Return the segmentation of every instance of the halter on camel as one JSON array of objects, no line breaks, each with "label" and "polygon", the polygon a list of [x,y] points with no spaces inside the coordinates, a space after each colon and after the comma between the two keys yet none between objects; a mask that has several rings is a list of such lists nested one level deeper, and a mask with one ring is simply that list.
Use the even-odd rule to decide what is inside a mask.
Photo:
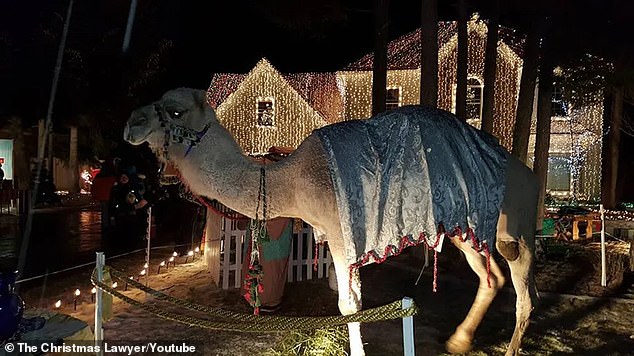
[{"label": "halter on camel", "polygon": [[176,124],[172,119],[165,118],[162,112],[161,108],[158,104],[154,104],[154,109],[159,119],[160,125],[164,128],[165,138],[163,148],[163,153],[167,159],[169,143],[173,143],[188,144],[189,146],[184,155],[185,158],[190,152],[192,148],[198,144],[207,132],[212,122],[208,122],[201,131],[197,131],[191,128]]}]

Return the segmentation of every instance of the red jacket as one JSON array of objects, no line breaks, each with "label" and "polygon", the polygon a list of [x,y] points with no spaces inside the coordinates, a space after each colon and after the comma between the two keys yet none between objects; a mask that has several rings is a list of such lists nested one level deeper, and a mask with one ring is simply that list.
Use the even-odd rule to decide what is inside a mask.
[{"label": "red jacket", "polygon": [[115,177],[97,177],[93,179],[93,183],[91,188],[91,192],[93,199],[101,201],[109,201],[112,187],[116,181]]}]

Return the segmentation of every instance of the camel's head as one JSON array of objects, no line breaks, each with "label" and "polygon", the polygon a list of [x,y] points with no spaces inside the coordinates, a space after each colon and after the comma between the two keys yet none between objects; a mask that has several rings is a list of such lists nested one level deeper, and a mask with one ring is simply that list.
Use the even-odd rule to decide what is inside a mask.
[{"label": "camel's head", "polygon": [[189,144],[199,138],[198,133],[205,131],[211,121],[215,119],[215,114],[206,102],[205,91],[185,88],[180,88],[166,92],[159,101],[133,111],[124,129],[124,139],[135,146],[147,141],[152,149],[156,150],[166,147],[172,143]]}]

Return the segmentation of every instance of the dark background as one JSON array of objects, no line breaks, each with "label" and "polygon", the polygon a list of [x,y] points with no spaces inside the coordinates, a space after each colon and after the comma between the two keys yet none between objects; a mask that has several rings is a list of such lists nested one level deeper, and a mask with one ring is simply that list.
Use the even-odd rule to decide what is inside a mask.
[{"label": "dark background", "polygon": [[[207,89],[214,72],[246,73],[264,56],[281,72],[335,71],[373,51],[374,41],[375,0],[255,0],[211,1],[139,0],[129,49],[125,54],[121,49],[131,0],[75,0],[60,81],[53,114],[54,131],[63,131],[68,124],[79,125],[90,138],[80,142],[80,159],[104,155],[115,147],[122,150],[121,134],[124,123],[132,109],[157,98],[168,89],[183,86]],[[46,115],[54,67],[69,0],[0,0],[0,123],[11,117],[21,117],[24,127],[32,126]],[[501,1],[501,24],[518,30],[518,34],[525,33],[540,13],[547,13],[551,20],[548,32],[558,61],[564,63],[585,53],[593,53],[612,61],[625,53],[630,60],[633,44],[634,2],[629,0],[578,0],[526,1]],[[391,0],[389,11],[389,41],[420,27],[420,0]],[[627,181],[634,163],[631,137],[623,136],[620,186],[628,192]],[[439,20],[457,20],[456,0],[439,1]],[[479,12],[482,18],[487,18],[492,1],[468,0],[469,12]]]}]

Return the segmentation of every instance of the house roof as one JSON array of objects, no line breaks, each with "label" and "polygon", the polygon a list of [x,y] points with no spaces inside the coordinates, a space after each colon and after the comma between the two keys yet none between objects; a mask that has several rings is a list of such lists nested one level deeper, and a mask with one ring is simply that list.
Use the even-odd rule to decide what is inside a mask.
[{"label": "house roof", "polygon": [[[290,86],[316,111],[323,117],[326,122],[331,123],[340,121],[343,117],[343,97],[336,73],[280,73]],[[216,108],[226,100],[231,94],[237,90],[240,84],[248,76],[246,74],[222,73],[218,73],[213,76],[207,95],[208,102],[211,107]]]},{"label": "house roof", "polygon": [[207,94],[207,101],[210,106],[215,109],[229,97],[232,93],[236,91],[240,84],[247,76],[247,74],[223,73],[216,73],[212,78]]},{"label": "house roof", "polygon": [[[420,42],[421,29],[419,28],[392,41],[388,45],[387,61],[389,70],[416,69],[420,68],[421,40]],[[521,58],[523,57],[523,51],[524,37],[515,33],[515,30],[501,26],[499,32],[499,40],[508,46],[515,54]],[[441,49],[457,36],[457,22],[453,21],[439,22],[438,31],[438,47]],[[370,53],[343,68],[344,71],[371,71],[373,68],[374,53]],[[486,31],[486,24],[483,20],[473,19],[468,24],[468,32],[482,30]]]}]

